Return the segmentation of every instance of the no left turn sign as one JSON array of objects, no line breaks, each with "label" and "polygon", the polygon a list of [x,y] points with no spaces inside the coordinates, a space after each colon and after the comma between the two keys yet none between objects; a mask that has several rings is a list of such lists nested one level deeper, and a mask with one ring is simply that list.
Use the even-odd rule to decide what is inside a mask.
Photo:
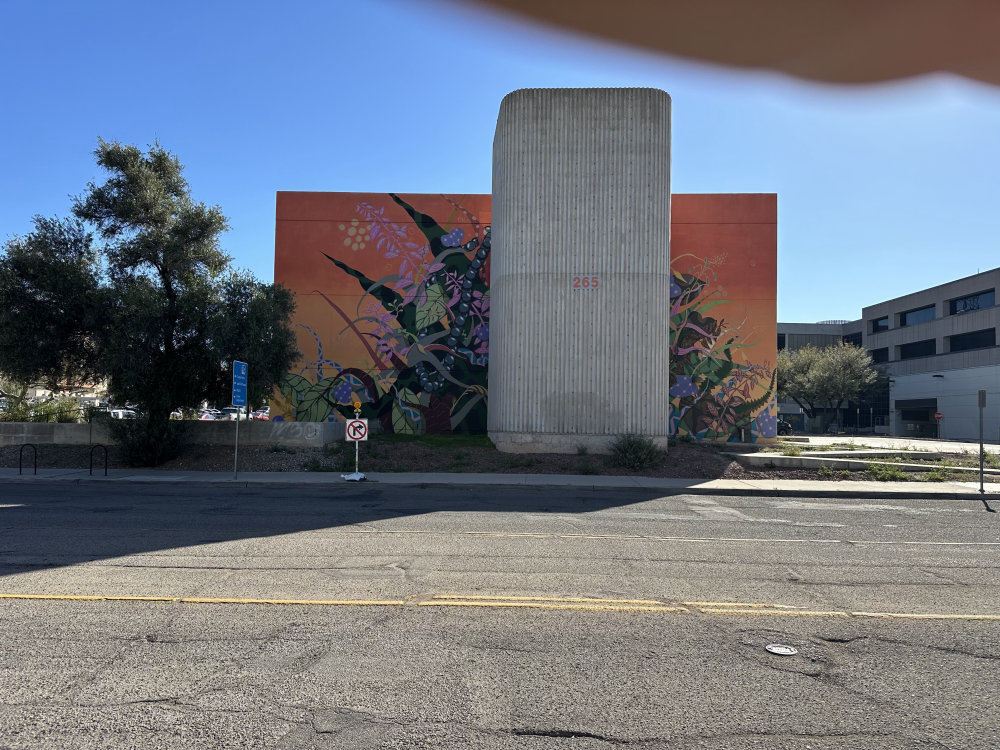
[{"label": "no left turn sign", "polygon": [[346,440],[355,442],[360,441],[366,441],[368,434],[368,419],[349,419],[346,423]]}]

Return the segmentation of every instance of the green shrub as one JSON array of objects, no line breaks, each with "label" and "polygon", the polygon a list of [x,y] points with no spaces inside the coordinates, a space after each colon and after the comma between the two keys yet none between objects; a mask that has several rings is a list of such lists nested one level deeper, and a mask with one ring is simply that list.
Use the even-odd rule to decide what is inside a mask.
[{"label": "green shrub", "polygon": [[821,464],[817,471],[818,476],[823,477],[832,477],[834,473],[832,468],[825,464]]},{"label": "green shrub", "polygon": [[0,421],[9,422],[28,422],[32,421],[32,412],[31,405],[26,401],[21,401],[19,404],[12,405],[0,412]]},{"label": "green shrub", "polygon": [[617,436],[610,446],[610,452],[609,462],[615,466],[631,469],[641,469],[653,467],[661,461],[661,452],[650,437],[641,435],[625,434]]},{"label": "green shrub", "polygon": [[801,456],[802,452],[798,445],[792,444],[783,445],[782,454],[786,456]]},{"label": "green shrub", "polygon": [[186,430],[184,421],[149,422],[144,419],[126,420],[111,419],[107,423],[112,437],[121,449],[122,460],[126,465],[136,467],[156,466],[179,456],[183,447]]},{"label": "green shrub", "polygon": [[952,469],[948,467],[941,467],[925,472],[919,476],[922,481],[944,482],[951,481],[954,479],[954,473]]},{"label": "green shrub", "polygon": [[52,423],[52,422],[73,423],[86,420],[86,409],[81,407],[77,399],[70,396],[59,396],[32,404],[26,400],[21,401],[0,412],[0,421],[17,422]]},{"label": "green shrub", "polygon": [[886,482],[893,481],[909,481],[910,477],[907,473],[894,466],[887,466],[880,464],[871,463],[867,465],[866,473],[869,478],[875,481],[882,481]]},{"label": "green shrub", "polygon": [[576,456],[584,456],[588,455],[588,450],[587,446],[583,445],[578,445],[576,448]]}]

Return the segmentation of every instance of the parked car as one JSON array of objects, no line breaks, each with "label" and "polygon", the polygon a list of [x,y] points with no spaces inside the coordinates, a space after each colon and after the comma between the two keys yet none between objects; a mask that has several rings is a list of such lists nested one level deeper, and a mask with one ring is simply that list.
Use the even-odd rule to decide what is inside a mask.
[{"label": "parked car", "polygon": [[792,435],[792,428],[791,424],[787,421],[782,419],[778,419],[777,426],[777,433],[779,436]]},{"label": "parked car", "polygon": [[257,410],[251,414],[251,419],[260,420],[269,420],[269,407],[264,407]]},{"label": "parked car", "polygon": [[229,420],[233,421],[238,420],[247,420],[247,414],[245,408],[239,407],[226,407],[221,410],[217,418],[224,420]]},{"label": "parked car", "polygon": [[204,411],[206,412],[202,412],[199,418],[199,421],[213,421],[217,420],[216,415],[208,411]]}]

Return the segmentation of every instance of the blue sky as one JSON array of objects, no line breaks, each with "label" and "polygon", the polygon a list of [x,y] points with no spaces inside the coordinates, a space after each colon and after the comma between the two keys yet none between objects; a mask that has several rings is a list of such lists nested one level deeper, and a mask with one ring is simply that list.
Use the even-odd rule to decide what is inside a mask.
[{"label": "blue sky", "polygon": [[673,192],[776,192],[779,200],[778,318],[785,323],[857,318],[863,306],[1000,265],[1000,90],[944,75],[862,88],[811,84],[767,73],[739,72],[667,58],[536,27],[451,3],[410,0],[340,0],[292,3],[177,0],[171,3],[0,0],[0,66],[0,240],[30,230],[32,215],[63,215],[89,181],[103,179],[91,156],[99,137],[145,146],[156,140],[181,158],[195,198],[221,207],[231,223],[223,244],[237,264],[270,281],[273,275],[274,197],[277,190],[489,193],[492,139],[500,100],[509,91],[523,87],[654,86],[670,92],[673,102]]}]

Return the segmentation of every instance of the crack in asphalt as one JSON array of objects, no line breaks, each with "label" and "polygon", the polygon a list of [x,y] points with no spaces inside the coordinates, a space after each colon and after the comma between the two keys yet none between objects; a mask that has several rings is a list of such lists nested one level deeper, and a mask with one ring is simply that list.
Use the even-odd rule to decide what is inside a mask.
[{"label": "crack in asphalt", "polygon": [[801,740],[805,741],[810,740],[830,739],[867,741],[868,745],[856,745],[863,747],[877,747],[877,741],[889,738],[900,738],[912,743],[918,743],[912,747],[940,748],[944,750],[955,750],[935,740],[926,740],[902,735],[898,733],[833,732],[743,732],[717,735],[688,735],[671,739],[675,741],[685,741],[696,740],[714,742],[729,742],[754,738]]},{"label": "crack in asphalt", "polygon": [[960,586],[967,586],[970,584],[945,575],[932,568],[920,568],[919,570],[922,572],[940,579],[948,584]]},{"label": "crack in asphalt", "polygon": [[572,739],[595,739],[612,745],[639,745],[665,741],[664,738],[645,738],[629,740],[582,730],[562,730],[554,729],[550,730],[532,729],[514,729],[501,733],[522,737],[542,737]]},{"label": "crack in asphalt", "polygon": [[[393,562],[386,567],[399,573],[400,582],[406,584],[411,582],[410,573],[410,569],[412,566],[412,561],[401,561],[399,562]],[[343,568],[347,570],[351,568]]]},{"label": "crack in asphalt", "polygon": [[846,645],[861,641],[869,641],[894,647],[902,647],[916,649],[924,649],[949,654],[990,661],[1000,661],[1000,655],[983,653],[978,653],[957,647],[941,646],[930,644],[919,644],[877,635],[860,635],[855,637],[845,638],[815,636],[817,640],[839,645]]}]

